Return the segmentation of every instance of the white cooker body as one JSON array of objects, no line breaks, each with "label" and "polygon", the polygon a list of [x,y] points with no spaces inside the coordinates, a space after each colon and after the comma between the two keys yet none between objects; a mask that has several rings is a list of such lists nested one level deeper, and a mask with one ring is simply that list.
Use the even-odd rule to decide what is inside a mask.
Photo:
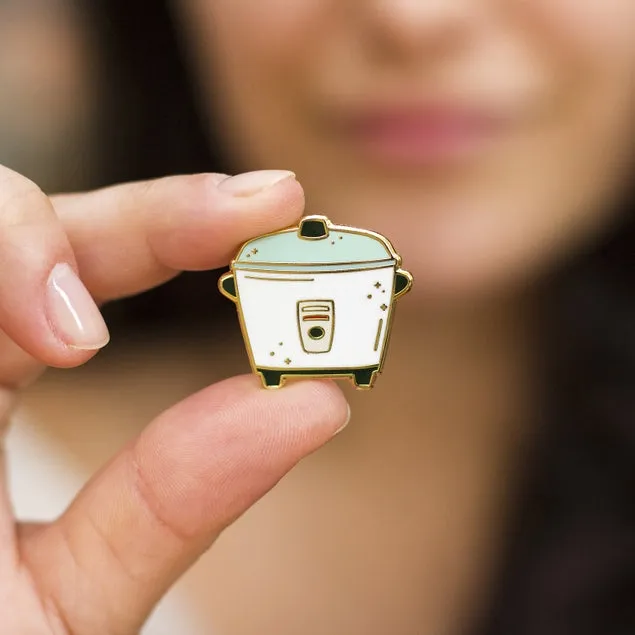
[{"label": "white cooker body", "polygon": [[395,265],[350,271],[293,273],[234,269],[240,315],[254,367],[259,369],[284,370],[340,370],[380,366],[392,312]]}]

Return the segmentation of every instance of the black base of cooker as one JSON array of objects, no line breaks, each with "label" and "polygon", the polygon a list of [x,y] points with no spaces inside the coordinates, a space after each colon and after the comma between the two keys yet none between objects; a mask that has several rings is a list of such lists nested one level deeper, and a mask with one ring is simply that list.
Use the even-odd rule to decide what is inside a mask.
[{"label": "black base of cooker", "polygon": [[286,378],[291,377],[350,377],[358,388],[368,388],[372,387],[375,377],[379,370],[379,366],[372,366],[370,367],[350,369],[304,370],[277,370],[261,368],[256,369],[261,376],[264,386],[268,388],[273,388],[282,386]]}]

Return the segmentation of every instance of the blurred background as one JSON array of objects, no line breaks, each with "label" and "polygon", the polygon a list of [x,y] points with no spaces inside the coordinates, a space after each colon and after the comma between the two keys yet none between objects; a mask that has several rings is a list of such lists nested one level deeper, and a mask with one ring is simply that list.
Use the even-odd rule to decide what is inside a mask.
[{"label": "blurred background", "polygon": [[0,5],[0,162],[28,176],[49,192],[80,189],[90,186],[100,178],[96,131],[99,117],[98,76],[99,57],[82,14],[71,0],[1,0]]},{"label": "blurred background", "polygon": [[[79,0],[0,0],[0,162],[32,179],[48,193],[83,190],[118,182],[156,177],[167,174],[206,171],[233,172],[210,148],[218,147],[196,106],[187,70],[178,55],[161,58],[169,67],[152,63],[159,50],[180,48],[163,9],[146,32],[142,5],[124,0],[93,0],[89,16]],[[9,470],[16,511],[20,518],[55,518],[93,472],[161,410],[215,380],[248,371],[237,324],[234,307],[216,292],[217,272],[186,274],[154,291],[104,308],[112,336],[111,344],[84,368],[65,371],[52,370],[26,393],[8,437]],[[605,326],[601,293],[625,271],[621,260],[602,277],[595,270],[571,293],[590,319],[579,327],[577,307],[563,315],[562,333],[572,334],[573,349],[560,386],[570,418],[556,444],[572,464],[586,470],[588,491],[606,475],[606,490],[613,492],[613,476],[633,478],[632,468],[609,473],[619,440],[588,424],[579,448],[570,445],[571,438],[578,439],[577,413],[613,413],[613,391],[599,392],[591,406],[570,407],[586,389],[585,379],[576,382],[586,369],[577,359],[599,358],[598,373],[611,388],[619,383],[622,400],[632,408],[631,366],[620,376],[612,359],[633,344],[632,326],[614,334],[609,354],[595,350],[592,336]],[[205,556],[168,595],[143,631],[148,635],[214,635],[209,599],[211,589],[206,567],[216,564],[229,567],[234,564],[220,552]],[[588,502],[568,478],[566,465],[555,451],[543,461],[551,461],[552,475],[569,495],[576,514]],[[267,507],[255,508],[256,517],[266,517],[272,536],[277,530],[277,515],[287,511],[284,490],[277,490]],[[322,474],[313,462],[287,488],[294,489],[300,501]],[[561,500],[536,498],[527,527],[545,511],[557,519]],[[536,579],[553,579],[556,590],[573,588],[567,562],[551,577],[547,566]],[[536,542],[558,547],[546,557],[558,561],[560,530],[556,522],[543,534],[536,530]],[[239,527],[225,538],[237,554],[253,536]],[[609,607],[614,598],[589,566],[587,578],[599,581],[596,596]],[[593,509],[575,526],[575,514],[563,513],[566,523],[584,532],[597,510]],[[123,19],[115,26],[99,14],[105,3]],[[264,571],[268,566],[256,560],[267,544],[267,536],[254,546],[254,567]],[[610,307],[605,311],[627,316],[633,302]],[[598,555],[612,536],[598,532]],[[627,515],[621,503],[626,487],[615,496],[615,508]],[[296,543],[291,532],[287,561],[292,562]],[[120,47],[120,39],[138,40],[137,47]],[[453,505],[449,498],[437,501],[442,512]],[[579,357],[575,348],[579,342],[589,346]],[[322,502],[316,488],[311,492],[317,508]],[[509,473],[497,475],[496,482],[504,482]],[[335,477],[331,483],[333,492],[340,486]],[[143,90],[136,79],[144,72]],[[622,249],[623,262],[633,258]],[[386,527],[395,524],[386,513]],[[621,434],[634,438],[625,426]],[[397,499],[388,491],[387,502]],[[559,340],[549,343],[557,351]],[[577,601],[587,604],[581,592]],[[347,571],[357,581],[357,571]],[[580,551],[588,552],[582,539]]]}]

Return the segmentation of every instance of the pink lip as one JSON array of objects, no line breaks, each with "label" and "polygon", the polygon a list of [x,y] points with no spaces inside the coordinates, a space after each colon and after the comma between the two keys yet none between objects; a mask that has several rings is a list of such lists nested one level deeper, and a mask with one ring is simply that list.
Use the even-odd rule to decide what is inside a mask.
[{"label": "pink lip", "polygon": [[411,166],[436,166],[468,160],[483,152],[502,130],[504,122],[503,118],[481,112],[445,107],[425,107],[416,109],[387,109],[368,112],[350,117],[344,127],[345,133],[357,151],[370,160],[394,165],[399,164]]}]

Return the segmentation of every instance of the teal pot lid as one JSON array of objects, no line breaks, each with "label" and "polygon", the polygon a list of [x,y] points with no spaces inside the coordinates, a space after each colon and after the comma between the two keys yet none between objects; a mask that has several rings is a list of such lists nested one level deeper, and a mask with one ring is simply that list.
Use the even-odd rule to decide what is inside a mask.
[{"label": "teal pot lid", "polygon": [[396,264],[397,257],[390,243],[383,237],[372,232],[354,228],[332,225],[326,216],[307,216],[300,223],[298,227],[259,237],[248,242],[242,247],[238,256],[234,261],[235,266],[250,268],[263,267],[269,269],[273,267],[287,268],[294,266],[310,266],[328,269],[335,266],[347,268],[365,268],[369,266]]}]

